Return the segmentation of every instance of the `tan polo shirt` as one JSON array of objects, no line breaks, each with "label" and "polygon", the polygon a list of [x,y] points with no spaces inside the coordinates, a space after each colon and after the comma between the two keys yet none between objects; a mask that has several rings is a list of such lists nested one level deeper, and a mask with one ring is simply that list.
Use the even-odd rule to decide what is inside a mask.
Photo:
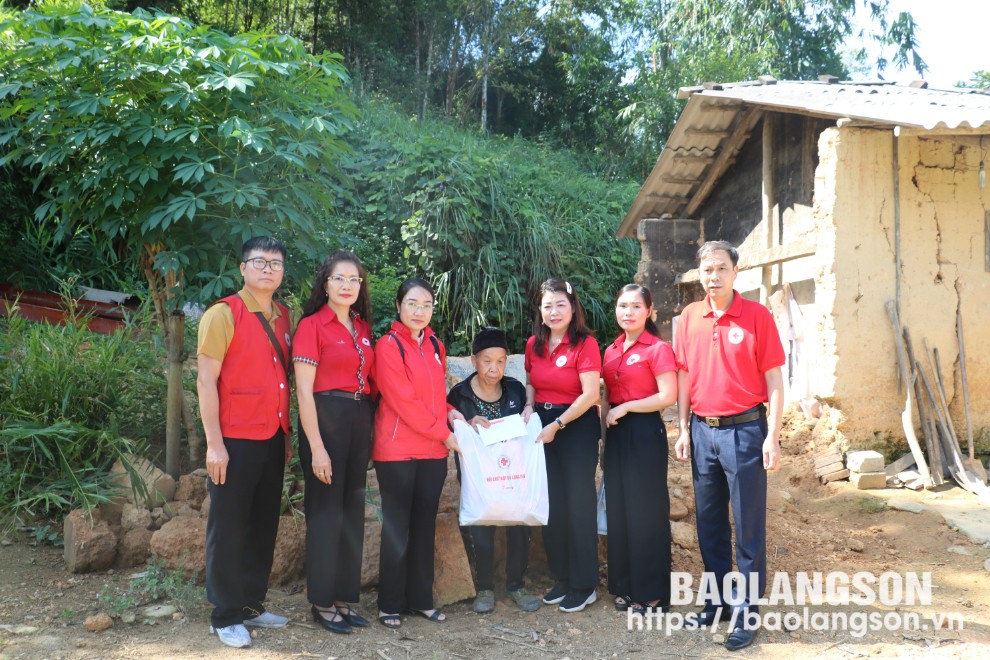
[{"label": "tan polo shirt", "polygon": [[[222,362],[231,343],[234,333],[234,320],[229,304],[215,304],[207,309],[200,320],[198,332],[198,345],[197,352]],[[256,300],[246,288],[242,288],[238,293],[250,313],[262,312],[274,330],[275,320],[280,317],[279,307],[273,303],[271,316],[265,312]]]}]

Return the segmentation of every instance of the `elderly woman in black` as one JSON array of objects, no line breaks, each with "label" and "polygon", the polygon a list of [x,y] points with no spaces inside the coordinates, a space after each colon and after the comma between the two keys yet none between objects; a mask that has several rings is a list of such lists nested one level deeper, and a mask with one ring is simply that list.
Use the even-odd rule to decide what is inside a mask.
[{"label": "elderly woman in black", "polygon": [[[447,400],[474,428],[491,426],[489,421],[515,414],[521,414],[526,400],[526,388],[520,381],[505,375],[509,345],[505,333],[497,328],[484,328],[474,337],[471,361],[475,372],[450,390]],[[530,527],[524,525],[506,526],[506,591],[521,611],[530,612],[538,610],[541,602],[524,588],[524,576],[527,566],[531,535]],[[474,551],[477,595],[472,605],[476,613],[492,612],[495,607],[494,580],[494,547],[495,527],[476,525],[468,528]]]}]

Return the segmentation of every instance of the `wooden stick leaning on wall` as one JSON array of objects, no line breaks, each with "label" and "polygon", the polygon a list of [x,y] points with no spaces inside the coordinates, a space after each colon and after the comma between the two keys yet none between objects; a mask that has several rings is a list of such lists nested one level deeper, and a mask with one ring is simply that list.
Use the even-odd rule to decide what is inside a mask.
[{"label": "wooden stick leaning on wall", "polygon": [[910,369],[910,379],[913,383],[920,424],[925,442],[925,446],[928,457],[932,486],[941,486],[944,482],[944,466],[934,424],[932,418],[933,414],[927,405],[922,386],[916,370],[916,361],[913,350],[913,345],[908,328],[904,326],[902,330],[907,359]]},{"label": "wooden stick leaning on wall", "polygon": [[899,378],[899,384],[904,383],[906,396],[905,406],[901,413],[902,426],[921,478],[926,487],[934,486],[931,474],[915,432],[912,413],[913,385],[911,381],[911,370],[908,365],[906,351],[903,341],[902,329],[894,301],[887,301],[886,308],[894,332],[894,336]]},{"label": "wooden stick leaning on wall", "polygon": [[960,370],[963,392],[967,438],[968,458],[963,457],[963,463],[980,479],[986,484],[987,478],[987,473],[981,461],[975,458],[973,439],[973,431],[966,364],[961,306],[957,306],[957,336],[959,351]]}]

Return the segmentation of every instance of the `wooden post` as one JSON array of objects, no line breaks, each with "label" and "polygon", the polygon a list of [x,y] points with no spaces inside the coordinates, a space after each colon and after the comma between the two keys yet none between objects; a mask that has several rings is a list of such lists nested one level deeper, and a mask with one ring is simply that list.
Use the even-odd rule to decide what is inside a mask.
[{"label": "wooden post", "polygon": [[168,376],[166,434],[166,472],[177,481],[180,475],[180,446],[183,421],[182,409],[183,403],[183,386],[182,381],[184,322],[184,314],[179,310],[167,316],[168,330],[166,339],[167,349]]},{"label": "wooden post", "polygon": [[[774,145],[773,134],[775,127],[774,115],[768,112],[764,115],[762,131],[762,222],[765,228],[765,247],[769,249],[775,246],[778,232],[775,220],[776,197],[773,165],[774,153]],[[760,303],[768,305],[770,295],[773,291],[773,265],[764,265],[762,269],[762,279],[760,291]]]}]

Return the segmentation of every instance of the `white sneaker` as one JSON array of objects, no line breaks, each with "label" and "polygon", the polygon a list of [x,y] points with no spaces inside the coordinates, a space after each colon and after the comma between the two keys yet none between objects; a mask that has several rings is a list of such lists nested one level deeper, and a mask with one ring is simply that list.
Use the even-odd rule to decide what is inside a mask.
[{"label": "white sneaker", "polygon": [[273,613],[266,611],[255,617],[244,620],[244,625],[247,626],[261,628],[281,628],[286,626],[288,622],[288,618]]},{"label": "white sneaker", "polygon": [[216,634],[222,643],[233,648],[244,648],[251,645],[251,638],[250,634],[244,625],[238,624],[217,628],[210,626],[210,634]]}]

